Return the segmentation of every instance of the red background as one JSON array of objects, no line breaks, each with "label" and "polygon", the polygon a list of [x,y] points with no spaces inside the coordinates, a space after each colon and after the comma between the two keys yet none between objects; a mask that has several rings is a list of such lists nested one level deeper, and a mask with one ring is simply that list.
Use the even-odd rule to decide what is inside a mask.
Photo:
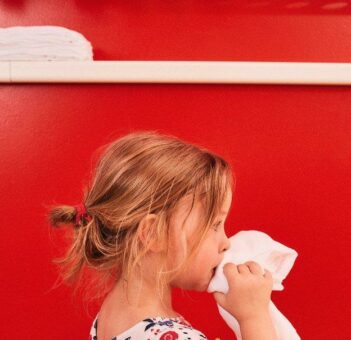
[{"label": "red background", "polygon": [[[292,270],[284,282],[284,291],[272,293],[272,300],[283,314],[290,320],[303,339],[346,339],[350,317],[350,247],[351,89],[346,86],[235,85],[127,84],[2,84],[0,88],[0,165],[1,217],[1,319],[0,336],[9,339],[87,339],[92,321],[99,306],[91,307],[88,316],[82,304],[72,300],[70,287],[51,288],[57,276],[50,259],[61,252],[59,232],[56,240],[49,236],[43,205],[57,202],[75,204],[81,201],[83,182],[89,173],[92,154],[98,147],[111,139],[139,129],[153,129],[173,134],[192,142],[199,143],[223,155],[233,165],[237,179],[237,185],[227,226],[232,235],[240,230],[256,229],[266,232],[276,240],[296,250],[299,254]],[[7,0],[0,4],[1,27],[24,25],[58,25],[81,32],[94,46],[94,60],[201,60],[351,62],[351,20],[348,11],[321,11],[318,2],[307,10],[288,11],[272,6],[272,11],[243,10],[236,2],[218,1],[24,1]],[[215,302],[210,295],[203,293],[189,293],[187,297],[175,291],[175,308],[210,338],[233,339],[234,335],[219,316]]]}]

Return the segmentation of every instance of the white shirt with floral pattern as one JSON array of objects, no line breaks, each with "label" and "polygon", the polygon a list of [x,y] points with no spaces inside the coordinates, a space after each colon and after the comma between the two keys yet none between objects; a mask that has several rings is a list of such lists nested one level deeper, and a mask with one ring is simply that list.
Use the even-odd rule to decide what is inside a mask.
[{"label": "white shirt with floral pattern", "polygon": [[[122,333],[113,337],[111,340],[207,340],[207,337],[202,333],[191,326],[191,324],[182,317],[174,317],[170,318],[166,317],[150,317],[152,318],[147,318],[141,321]],[[89,340],[98,340],[97,337],[98,315],[94,319],[90,332],[90,336]]]}]

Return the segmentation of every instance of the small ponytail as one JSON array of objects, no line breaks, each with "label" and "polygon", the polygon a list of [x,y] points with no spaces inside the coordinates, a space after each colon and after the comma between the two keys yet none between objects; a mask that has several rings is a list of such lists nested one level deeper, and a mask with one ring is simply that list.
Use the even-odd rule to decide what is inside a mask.
[{"label": "small ponytail", "polygon": [[62,205],[53,207],[50,211],[48,216],[50,224],[55,227],[59,227],[63,224],[72,224],[75,228],[79,228],[81,225],[85,225],[92,220],[92,216],[88,215],[84,202],[74,206]]},{"label": "small ponytail", "polygon": [[52,208],[49,212],[48,217],[50,224],[54,227],[60,227],[65,224],[70,224],[77,225],[75,224],[77,213],[76,209],[74,206],[64,205],[60,205]]}]

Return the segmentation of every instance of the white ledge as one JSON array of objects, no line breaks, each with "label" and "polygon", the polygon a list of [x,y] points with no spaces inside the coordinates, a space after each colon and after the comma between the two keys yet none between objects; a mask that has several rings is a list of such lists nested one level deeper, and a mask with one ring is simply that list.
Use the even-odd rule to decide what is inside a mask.
[{"label": "white ledge", "polygon": [[0,61],[0,83],[7,83],[184,83],[247,84],[281,84],[346,85],[351,85],[351,63],[284,62],[245,62],[223,61]]}]

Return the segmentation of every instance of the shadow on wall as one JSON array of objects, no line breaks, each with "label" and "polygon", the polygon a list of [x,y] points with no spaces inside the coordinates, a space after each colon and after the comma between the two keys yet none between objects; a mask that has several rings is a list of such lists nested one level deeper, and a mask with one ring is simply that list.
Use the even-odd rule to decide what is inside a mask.
[{"label": "shadow on wall", "polygon": [[[172,2],[165,2],[161,0],[142,2],[135,0],[117,2],[114,0],[107,0],[100,2],[93,0],[75,0],[76,5],[83,10],[85,9],[107,6],[112,8],[121,7],[125,10],[129,10],[144,12],[159,10],[173,10],[178,12],[199,11],[224,12],[230,14],[282,14],[286,15],[290,14],[294,15],[298,14],[302,15],[306,14],[331,15],[339,14],[343,15],[347,14],[351,14],[351,3],[347,0],[268,0],[259,0],[253,1],[239,0],[195,1],[189,2],[189,0],[180,0]],[[9,0],[6,2],[12,2]]]},{"label": "shadow on wall", "polygon": [[[135,13],[145,13],[165,10],[179,13],[192,11],[218,13],[223,12],[229,14],[258,14],[297,15],[295,14],[304,15],[312,14],[325,15],[334,15],[338,14],[342,15],[351,14],[351,3],[347,0],[258,0],[254,1],[240,0],[225,0],[189,2],[189,0],[180,0],[172,2],[164,2],[164,0],[147,1],[143,2],[136,0],[123,1],[107,0],[102,1],[90,0],[75,0],[76,7],[85,12],[93,12],[98,8],[104,8],[114,10],[118,8],[128,11],[129,10]],[[26,4],[26,0],[1,0],[1,7],[16,10],[22,10]]]}]

